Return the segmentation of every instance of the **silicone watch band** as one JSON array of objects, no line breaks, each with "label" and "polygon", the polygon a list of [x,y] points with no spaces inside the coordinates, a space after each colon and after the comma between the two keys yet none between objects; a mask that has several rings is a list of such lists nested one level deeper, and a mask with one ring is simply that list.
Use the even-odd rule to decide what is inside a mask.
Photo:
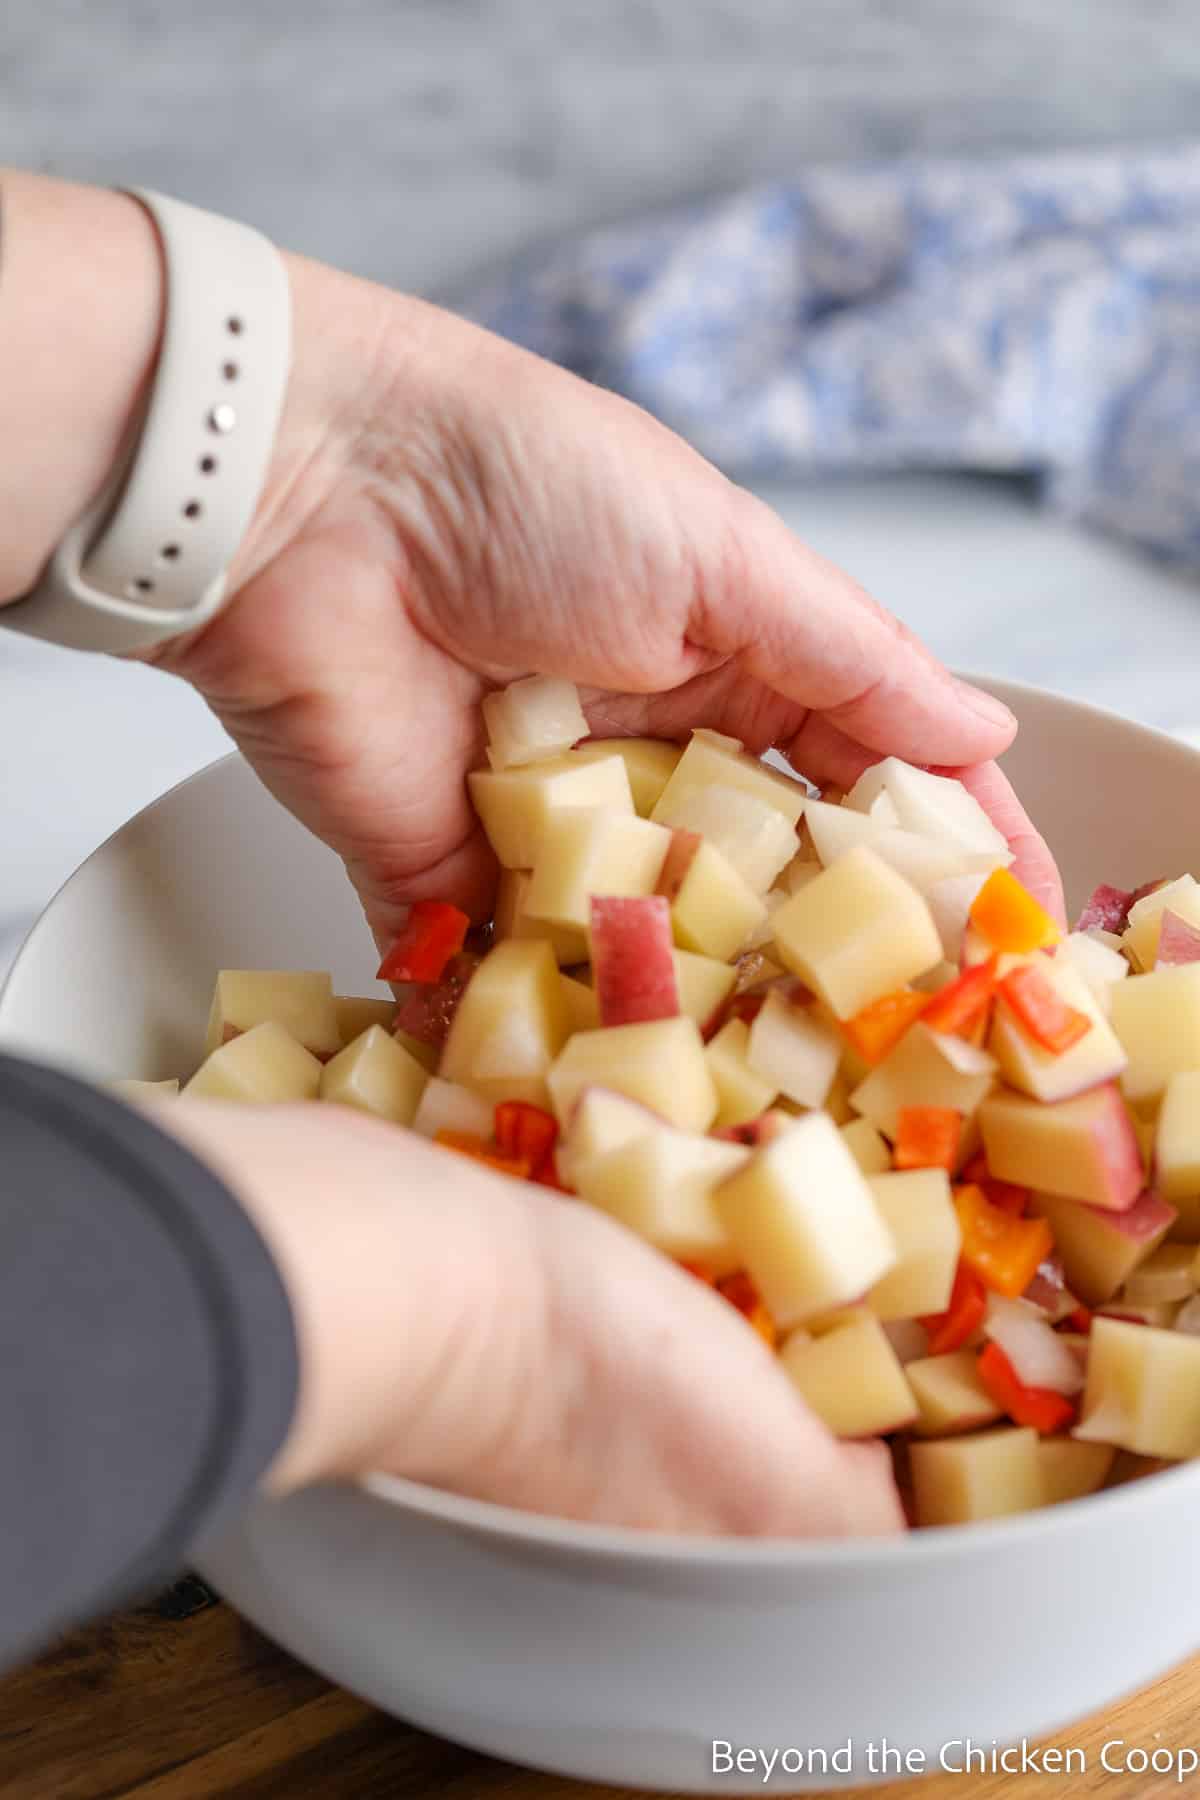
[{"label": "silicone watch band", "polygon": [[118,653],[138,649],[194,629],[215,616],[225,598],[227,571],[256,507],[265,480],[286,389],[290,358],[290,296],[286,269],[275,247],[254,229],[140,188],[129,191],[150,213],[162,242],[165,266],[165,317],[159,361],[140,429],[120,467],[94,506],[67,532],[30,594],[0,611],[0,623],[33,636],[77,648]]}]

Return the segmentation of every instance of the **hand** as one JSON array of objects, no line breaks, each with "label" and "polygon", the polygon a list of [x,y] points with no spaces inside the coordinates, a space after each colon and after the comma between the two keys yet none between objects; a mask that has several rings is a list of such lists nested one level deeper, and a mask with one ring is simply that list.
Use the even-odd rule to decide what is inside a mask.
[{"label": "hand", "polygon": [[516,1183],[362,1115],[337,1107],[255,1109],[184,1100],[153,1108],[157,1122],[189,1143],[240,1196],[274,1254],[291,1296],[301,1350],[301,1394],[295,1422],[270,1478],[280,1493],[312,1480],[387,1471],[511,1506],[583,1520],[688,1532],[797,1536],[885,1533],[903,1528],[885,1449],[839,1445],[805,1408],[767,1348],[727,1303],[598,1213],[527,1184]]},{"label": "hand", "polygon": [[637,409],[438,310],[293,259],[297,357],[274,471],[236,572],[237,598],[207,631],[161,650],[156,661],[195,682],[274,793],[344,857],[380,941],[393,935],[412,898],[452,898],[480,917],[489,908],[495,868],[465,798],[463,776],[482,756],[478,701],[489,687],[536,669],[580,682],[594,733],[680,736],[699,723],[735,734],[757,752],[775,744],[812,779],[845,786],[882,753],[960,769],[1015,845],[1020,875],[1062,916],[1062,895],[1053,861],[991,759],[1011,741],[1016,723],[1000,704],[955,681],[851,580],[796,540],[777,517]]}]

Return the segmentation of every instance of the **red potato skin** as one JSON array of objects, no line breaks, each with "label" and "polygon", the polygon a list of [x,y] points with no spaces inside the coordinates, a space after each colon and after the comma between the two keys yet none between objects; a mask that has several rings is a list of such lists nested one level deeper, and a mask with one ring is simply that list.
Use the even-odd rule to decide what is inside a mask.
[{"label": "red potato skin", "polygon": [[664,897],[668,903],[673,903],[678,895],[701,841],[700,834],[682,828],[672,829],[671,839],[661,870],[656,891],[658,896]]},{"label": "red potato skin", "polygon": [[1168,1231],[1178,1215],[1176,1210],[1152,1189],[1144,1189],[1132,1206],[1121,1212],[1116,1212],[1095,1206],[1085,1208],[1106,1220],[1111,1229],[1140,1243],[1161,1238]]},{"label": "red potato skin", "polygon": [[594,982],[602,1027],[655,1021],[679,1016],[679,999],[674,960],[669,902],[662,895],[643,898],[592,897],[591,904],[591,934]]},{"label": "red potato skin", "polygon": [[1122,932],[1127,923],[1129,908],[1144,891],[1126,892],[1108,884],[1101,884],[1093,892],[1083,909],[1074,927],[1075,932],[1101,929],[1116,933]]},{"label": "red potato skin", "polygon": [[1168,908],[1163,911],[1160,928],[1160,934],[1155,964],[1155,968],[1181,966],[1200,960],[1200,932]]},{"label": "red potato skin", "polygon": [[1104,1203],[1092,1202],[1098,1209],[1121,1213],[1135,1208],[1144,1189],[1145,1173],[1140,1146],[1119,1089],[1115,1083],[1107,1083],[1097,1093],[1097,1098],[1104,1097],[1104,1107],[1092,1125],[1092,1138],[1104,1165],[1111,1175],[1110,1195]]}]

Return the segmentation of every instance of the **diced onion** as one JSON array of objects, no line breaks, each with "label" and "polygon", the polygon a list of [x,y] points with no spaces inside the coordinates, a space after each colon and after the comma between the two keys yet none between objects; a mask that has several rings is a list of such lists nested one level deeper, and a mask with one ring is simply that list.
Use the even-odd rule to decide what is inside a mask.
[{"label": "diced onion", "polygon": [[1082,1372],[1069,1346],[1063,1343],[1036,1308],[1021,1300],[1010,1300],[993,1294],[983,1325],[984,1334],[999,1346],[1011,1363],[1018,1378],[1024,1385],[1072,1395],[1080,1391],[1084,1384]]}]

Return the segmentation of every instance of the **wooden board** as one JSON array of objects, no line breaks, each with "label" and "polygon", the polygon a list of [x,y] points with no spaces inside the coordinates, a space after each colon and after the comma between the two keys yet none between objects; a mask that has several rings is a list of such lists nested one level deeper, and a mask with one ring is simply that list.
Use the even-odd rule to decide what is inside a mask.
[{"label": "wooden board", "polygon": [[[258,1635],[218,1603],[181,1618],[159,1608],[130,1614],[72,1636],[34,1665],[0,1680],[0,1800],[427,1800],[641,1800],[628,1790],[595,1787],[533,1774],[453,1746],[398,1723],[323,1681]],[[1101,1746],[1116,1738],[1149,1750],[1200,1746],[1200,1659],[1193,1660],[1158,1685],[1055,1740],[1086,1752],[1086,1773],[939,1775],[869,1789],[874,1800],[1010,1800],[1036,1794],[1061,1800],[1102,1793],[1109,1800],[1144,1800],[1200,1790],[1200,1775],[1181,1788],[1171,1773],[1109,1774],[1099,1763]]]}]

